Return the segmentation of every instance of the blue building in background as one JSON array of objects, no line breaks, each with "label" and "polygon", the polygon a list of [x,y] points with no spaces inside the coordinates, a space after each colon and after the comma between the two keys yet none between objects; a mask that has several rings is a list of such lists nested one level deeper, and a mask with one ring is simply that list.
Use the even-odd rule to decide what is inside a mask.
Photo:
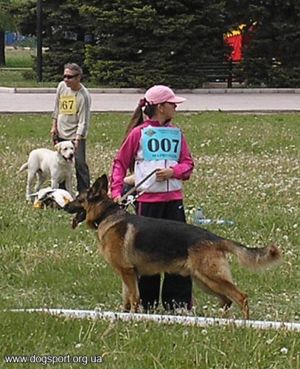
[{"label": "blue building in background", "polygon": [[17,32],[5,32],[5,45],[8,46],[14,46],[26,44],[31,44],[35,43],[35,38],[33,37],[24,36],[20,34]]}]

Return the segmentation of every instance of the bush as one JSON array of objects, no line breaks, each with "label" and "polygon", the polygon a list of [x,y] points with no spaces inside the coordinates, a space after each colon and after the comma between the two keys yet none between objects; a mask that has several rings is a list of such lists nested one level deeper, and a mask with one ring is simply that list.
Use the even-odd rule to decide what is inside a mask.
[{"label": "bush", "polygon": [[34,70],[30,69],[31,70],[26,70],[21,72],[22,78],[24,78],[26,80],[35,80],[37,78],[36,73]]}]

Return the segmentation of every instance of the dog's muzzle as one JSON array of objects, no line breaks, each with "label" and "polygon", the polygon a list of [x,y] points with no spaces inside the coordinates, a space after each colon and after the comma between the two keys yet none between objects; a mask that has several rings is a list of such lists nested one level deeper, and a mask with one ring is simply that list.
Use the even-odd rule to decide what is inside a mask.
[{"label": "dog's muzzle", "polygon": [[73,164],[74,162],[74,155],[72,154],[67,157],[64,157],[65,161],[68,163]]}]

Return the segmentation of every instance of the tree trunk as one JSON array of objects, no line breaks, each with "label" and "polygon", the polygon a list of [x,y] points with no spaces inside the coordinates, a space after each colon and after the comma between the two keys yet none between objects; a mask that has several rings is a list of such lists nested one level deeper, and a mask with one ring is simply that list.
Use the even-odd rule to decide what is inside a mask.
[{"label": "tree trunk", "polygon": [[2,30],[0,30],[0,66],[4,66],[5,64],[5,32]]}]

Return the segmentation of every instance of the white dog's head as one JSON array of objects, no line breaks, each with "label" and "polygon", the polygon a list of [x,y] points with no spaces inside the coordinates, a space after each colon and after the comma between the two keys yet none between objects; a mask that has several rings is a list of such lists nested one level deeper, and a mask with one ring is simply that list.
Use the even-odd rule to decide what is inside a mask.
[{"label": "white dog's head", "polygon": [[58,152],[63,158],[66,162],[73,164],[74,163],[74,159],[75,149],[74,144],[71,142],[73,141],[64,141],[57,143],[55,146],[55,148]]}]

